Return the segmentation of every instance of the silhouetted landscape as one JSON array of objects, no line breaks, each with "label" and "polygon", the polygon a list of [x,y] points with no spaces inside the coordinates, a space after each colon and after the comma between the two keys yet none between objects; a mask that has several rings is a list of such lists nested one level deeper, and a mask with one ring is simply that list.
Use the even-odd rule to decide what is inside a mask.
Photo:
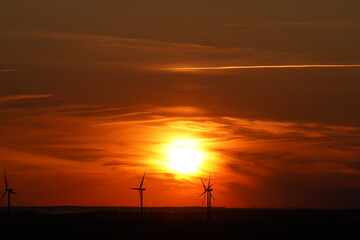
[{"label": "silhouetted landscape", "polygon": [[269,239],[359,239],[360,209],[335,210],[317,209],[247,209],[213,208],[213,217],[211,222],[206,221],[206,209],[201,207],[157,208],[144,208],[144,217],[141,221],[138,208],[128,207],[14,207],[9,220],[5,207],[1,209],[1,239],[140,239]]}]

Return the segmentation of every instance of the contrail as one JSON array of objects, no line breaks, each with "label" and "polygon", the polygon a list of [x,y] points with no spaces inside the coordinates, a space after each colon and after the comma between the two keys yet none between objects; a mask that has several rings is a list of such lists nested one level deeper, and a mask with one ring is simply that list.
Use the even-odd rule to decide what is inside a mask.
[{"label": "contrail", "polygon": [[221,70],[242,69],[261,69],[282,68],[356,68],[360,67],[360,65],[331,65],[324,64],[320,65],[261,65],[245,66],[247,65],[241,66],[225,66],[205,67],[188,67],[168,68],[167,70],[179,71],[184,70]]}]

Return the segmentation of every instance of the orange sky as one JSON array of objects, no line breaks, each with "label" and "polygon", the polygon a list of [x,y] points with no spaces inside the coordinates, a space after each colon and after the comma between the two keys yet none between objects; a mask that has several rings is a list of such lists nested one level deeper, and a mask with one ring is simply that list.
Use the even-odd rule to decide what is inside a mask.
[{"label": "orange sky", "polygon": [[[61,1],[49,3],[22,1],[5,1],[0,19],[0,121],[0,166],[7,169],[9,182],[19,195],[13,198],[14,204],[31,206],[74,205],[138,206],[138,194],[128,189],[138,185],[145,170],[145,206],[197,206],[202,205],[200,177],[206,178],[211,171],[214,184],[214,206],[239,207],[329,207],[333,208],[360,207],[360,112],[358,108],[360,101],[360,62],[359,58],[360,20],[357,10],[360,6],[357,1],[319,1],[315,3],[280,1],[207,1],[122,1],[106,1],[88,0],[85,6],[81,1]],[[170,159],[178,158],[179,143],[185,151],[183,158],[191,158],[191,154],[201,154],[200,164],[191,173],[178,173]]]}]

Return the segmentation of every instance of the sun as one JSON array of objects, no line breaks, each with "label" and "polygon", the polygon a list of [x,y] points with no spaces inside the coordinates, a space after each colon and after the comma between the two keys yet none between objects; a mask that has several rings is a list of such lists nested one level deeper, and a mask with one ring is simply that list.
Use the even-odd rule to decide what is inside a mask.
[{"label": "sun", "polygon": [[169,143],[166,148],[166,153],[168,161],[169,168],[178,173],[195,173],[199,171],[198,167],[199,168],[203,161],[204,157],[204,153],[201,149],[198,141],[194,139],[186,139],[182,140],[177,140]]}]

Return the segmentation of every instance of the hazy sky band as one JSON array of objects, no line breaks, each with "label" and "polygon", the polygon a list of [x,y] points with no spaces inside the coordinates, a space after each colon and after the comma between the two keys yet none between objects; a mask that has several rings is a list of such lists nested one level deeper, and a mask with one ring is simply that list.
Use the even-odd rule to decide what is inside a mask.
[{"label": "hazy sky band", "polygon": [[168,70],[220,70],[241,69],[255,69],[276,68],[356,68],[360,67],[360,65],[327,65],[323,64],[325,65],[274,65],[254,66],[227,66],[207,67],[187,67],[171,68],[166,69]]}]

